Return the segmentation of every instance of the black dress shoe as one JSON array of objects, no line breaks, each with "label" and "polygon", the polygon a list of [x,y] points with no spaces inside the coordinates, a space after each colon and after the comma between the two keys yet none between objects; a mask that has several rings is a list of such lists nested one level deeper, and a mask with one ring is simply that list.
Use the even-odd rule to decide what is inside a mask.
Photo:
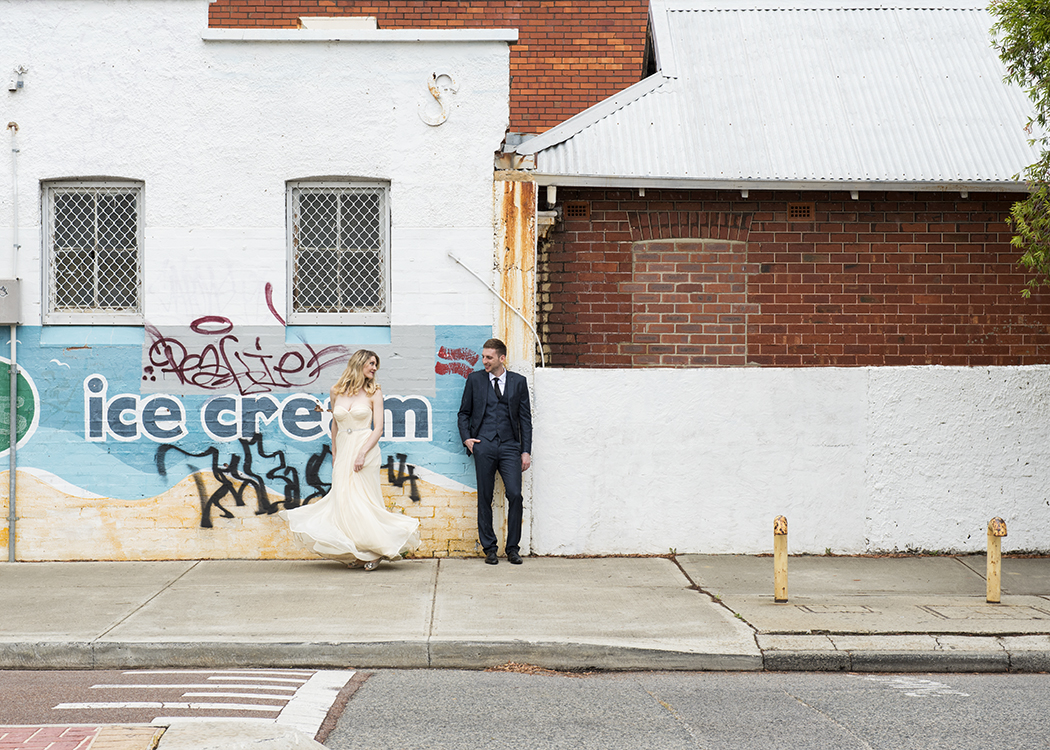
[{"label": "black dress shoe", "polygon": [[521,555],[516,551],[507,551],[507,558],[510,563],[516,565],[520,565],[523,561]]},{"label": "black dress shoe", "polygon": [[490,565],[494,565],[498,564],[498,560],[496,551],[486,552],[485,563]]}]

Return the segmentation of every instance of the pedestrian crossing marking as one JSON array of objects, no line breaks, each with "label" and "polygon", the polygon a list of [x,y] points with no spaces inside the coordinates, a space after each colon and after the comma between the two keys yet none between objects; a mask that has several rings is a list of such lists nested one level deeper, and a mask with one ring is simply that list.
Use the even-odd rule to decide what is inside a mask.
[{"label": "pedestrian crossing marking", "polygon": [[206,692],[186,692],[180,696],[185,698],[196,697],[209,697],[242,698],[258,698],[266,700],[284,700],[289,696],[277,695],[271,695],[251,693]]},{"label": "pedestrian crossing marking", "polygon": [[[122,695],[138,689],[144,698],[159,691],[179,691],[178,696],[184,700],[147,700],[91,700],[59,703],[53,709],[88,711],[142,710],[156,712],[149,722],[155,726],[166,726],[174,722],[205,720],[238,720],[275,723],[293,727],[311,735],[316,734],[342,689],[356,673],[352,670],[206,670],[168,669],[164,670],[129,670],[121,673],[131,679],[125,683],[102,683],[91,685],[91,690],[118,691]],[[162,677],[184,675],[192,678],[185,683]],[[215,712],[251,714],[256,716],[213,716]],[[173,711],[204,713],[197,716],[190,713],[184,716],[170,715]],[[151,684],[145,680],[160,677],[164,681]]]},{"label": "pedestrian crossing marking", "polygon": [[266,690],[279,691],[290,694],[294,694],[298,688],[283,686],[269,686],[252,684],[232,685],[222,685],[202,683],[193,683],[151,684],[141,683],[143,684],[101,684],[93,685],[91,689],[181,689],[186,688],[203,689],[210,688]]},{"label": "pedestrian crossing marking", "polygon": [[120,709],[152,709],[173,710],[177,709],[188,710],[229,710],[252,711],[268,711],[279,712],[282,707],[278,706],[264,706],[257,704],[216,703],[148,702],[99,702],[67,703],[56,705],[54,709],[79,710]]}]

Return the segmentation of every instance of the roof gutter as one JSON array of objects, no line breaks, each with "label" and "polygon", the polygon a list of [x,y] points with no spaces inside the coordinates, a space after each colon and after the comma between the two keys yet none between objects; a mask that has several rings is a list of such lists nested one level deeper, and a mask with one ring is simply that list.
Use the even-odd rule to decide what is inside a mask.
[{"label": "roof gutter", "polygon": [[532,172],[531,176],[539,186],[584,187],[698,189],[754,191],[763,190],[786,191],[811,191],[815,190],[865,192],[890,190],[916,192],[999,192],[1028,193],[1028,186],[1022,181],[954,181],[792,180],[753,180],[739,179],[733,180],[616,176],[582,175],[572,175]]}]

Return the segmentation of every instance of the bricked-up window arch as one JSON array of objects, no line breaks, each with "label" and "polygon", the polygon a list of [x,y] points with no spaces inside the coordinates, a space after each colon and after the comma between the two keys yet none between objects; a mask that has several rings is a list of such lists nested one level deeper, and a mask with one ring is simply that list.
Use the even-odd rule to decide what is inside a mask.
[{"label": "bricked-up window arch", "polygon": [[387,325],[390,319],[389,228],[388,188],[385,184],[353,181],[295,182],[288,186],[289,259],[291,280],[289,322],[300,324],[334,324]]},{"label": "bricked-up window arch", "polygon": [[637,242],[632,247],[631,281],[620,284],[620,290],[629,294],[631,302],[631,331],[629,341],[618,346],[620,353],[628,356],[632,367],[680,367],[746,365],[747,314],[757,311],[757,306],[748,304],[746,287],[748,274],[752,272],[746,261],[746,244],[738,241],[688,238]]},{"label": "bricked-up window arch", "polygon": [[43,318],[45,324],[141,324],[143,315],[142,296],[142,228],[140,218],[143,186],[140,181],[107,180],[71,180],[45,184],[43,197],[45,302]]}]

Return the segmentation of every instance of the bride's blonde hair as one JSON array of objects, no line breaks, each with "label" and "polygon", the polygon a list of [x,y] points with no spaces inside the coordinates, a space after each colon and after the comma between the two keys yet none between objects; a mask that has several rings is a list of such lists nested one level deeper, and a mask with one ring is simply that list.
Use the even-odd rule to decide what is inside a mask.
[{"label": "bride's blonde hair", "polygon": [[380,362],[379,356],[373,351],[361,349],[351,355],[343,372],[331,390],[333,395],[348,395],[352,396],[362,389],[369,396],[373,395],[379,388],[379,384],[374,378],[366,379],[363,369],[367,362],[374,356],[378,370]]}]

